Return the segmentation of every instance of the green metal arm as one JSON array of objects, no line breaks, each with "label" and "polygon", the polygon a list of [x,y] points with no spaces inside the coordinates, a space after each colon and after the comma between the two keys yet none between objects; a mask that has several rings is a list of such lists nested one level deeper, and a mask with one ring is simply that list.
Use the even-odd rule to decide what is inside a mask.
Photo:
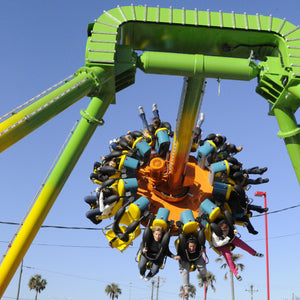
[{"label": "green metal arm", "polygon": [[[35,203],[11,246],[5,258],[0,266],[0,299],[27,251],[39,230],[66,181],[71,173],[83,151],[88,143],[98,124],[82,118],[63,152],[35,202]],[[96,119],[101,119],[115,96],[107,91],[92,98],[90,103],[86,111],[89,115]]]},{"label": "green metal arm", "polygon": [[104,70],[103,68],[95,67],[89,68],[85,67],[80,69],[75,73],[75,77],[70,81],[65,83],[52,92],[46,95],[35,102],[14,114],[0,123],[0,153],[6,149],[27,135],[64,110],[85,96],[96,94],[103,86]]},{"label": "green metal arm", "polygon": [[251,60],[247,59],[223,57],[207,56],[196,54],[194,55],[188,54],[166,53],[160,52],[146,52],[138,58],[137,68],[138,67],[146,73],[183,76],[191,77],[194,76],[199,76],[203,78],[215,78],[237,80],[250,80],[258,76],[259,72],[259,67]]},{"label": "green metal arm", "polygon": [[[257,76],[259,81],[256,91],[271,104],[269,115],[275,115],[280,127],[279,136],[284,139],[298,179],[300,183],[300,133],[294,114],[300,105],[300,29],[285,20],[266,16],[217,12],[141,6],[132,6],[114,8],[103,14],[92,24],[88,25],[88,38],[86,46],[85,68],[79,69],[74,79],[1,123],[0,128],[0,151],[4,150],[31,132],[81,98],[87,95],[92,97],[90,104],[58,162],[54,168],[30,213],[0,267],[0,299],[12,277],[85,147],[109,105],[114,102],[116,92],[134,83],[137,64],[144,72],[163,74],[179,75],[188,77],[184,107],[181,117],[185,118],[185,112],[193,116],[187,123],[190,131],[196,119],[197,104],[202,91],[200,87],[193,91],[194,84],[201,87],[205,77],[211,77],[244,80],[249,80]],[[145,54],[138,60],[135,50],[170,53],[168,55],[160,54],[166,61],[162,69],[156,64],[157,55],[153,53]],[[179,154],[181,149],[185,160],[189,139],[185,139],[184,148],[174,148]],[[246,61],[251,54],[257,60],[263,61],[257,66]],[[172,183],[177,184],[181,179],[180,173]],[[183,60],[172,67],[174,59]],[[232,70],[232,62],[239,62]],[[183,174],[183,164],[178,172]]]}]

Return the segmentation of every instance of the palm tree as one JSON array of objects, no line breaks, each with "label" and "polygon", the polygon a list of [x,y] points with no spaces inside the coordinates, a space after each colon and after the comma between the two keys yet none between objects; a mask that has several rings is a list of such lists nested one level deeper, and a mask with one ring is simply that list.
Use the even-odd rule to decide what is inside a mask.
[{"label": "palm tree", "polygon": [[202,287],[205,285],[205,295],[206,295],[209,285],[214,292],[216,291],[216,289],[214,285],[215,280],[216,282],[215,276],[214,274],[208,271],[206,277],[206,281],[205,283],[201,277],[200,273],[198,273],[197,277],[199,280],[198,286],[201,288]]},{"label": "palm tree", "polygon": [[117,284],[113,283],[111,284],[106,286],[105,291],[106,294],[109,295],[109,296],[112,300],[117,299],[118,299],[118,297],[121,293],[121,289],[119,288]]},{"label": "palm tree", "polygon": [[[244,265],[240,263],[236,264],[236,261],[241,258],[242,258],[243,255],[239,254],[232,254],[232,258],[238,270],[239,270],[243,271],[245,267]],[[231,288],[232,296],[232,300],[234,300],[235,299],[234,294],[234,285],[233,274],[231,270],[228,272],[230,272]],[[222,257],[220,257],[215,260],[216,262],[220,262],[221,264],[220,268],[222,269],[226,269],[228,265],[226,264],[228,263],[224,262],[224,258]],[[224,277],[225,280],[227,280],[227,272],[226,270]]]},{"label": "palm tree", "polygon": [[35,300],[37,300],[37,297],[38,293],[39,293],[46,288],[47,281],[46,280],[41,278],[41,275],[37,274],[33,276],[32,276],[29,281],[28,285],[30,289],[31,290],[35,290],[36,292],[35,296]]},{"label": "palm tree", "polygon": [[[193,284],[189,284],[189,297],[194,298],[196,297],[196,288]],[[183,295],[184,290],[182,285],[180,288],[180,290],[179,297],[182,298],[183,298],[183,296],[184,294]]]}]

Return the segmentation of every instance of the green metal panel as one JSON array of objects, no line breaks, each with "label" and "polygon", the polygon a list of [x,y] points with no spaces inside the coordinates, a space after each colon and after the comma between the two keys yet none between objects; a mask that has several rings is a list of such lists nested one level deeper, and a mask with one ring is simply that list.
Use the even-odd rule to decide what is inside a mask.
[{"label": "green metal panel", "polygon": [[[98,62],[114,64],[115,56],[113,52],[104,53],[100,52],[115,50],[117,44],[130,45],[136,50],[156,50],[164,52],[197,53],[237,57],[249,57],[249,46],[254,47],[255,56],[259,59],[263,59],[264,55],[277,56],[275,47],[279,47],[287,64],[300,61],[297,57],[288,57],[297,50],[286,47],[291,43],[295,46],[300,44],[300,30],[288,21],[266,16],[228,13],[178,9],[141,6],[128,6],[126,7],[119,7],[106,12],[95,21],[93,31],[87,42],[87,49],[97,49],[99,52],[87,53],[86,60],[87,64]],[[226,43],[230,48],[223,49]]]},{"label": "green metal panel", "polygon": [[[253,15],[217,12],[179,9],[142,6],[132,6],[118,7],[103,13],[95,22],[87,42],[86,61],[86,66],[100,65],[113,70],[115,75],[114,90],[118,91],[133,83],[137,64],[135,50],[187,54],[198,54],[220,58],[252,59],[261,61],[258,66],[259,70],[256,92],[266,99],[270,104],[270,115],[275,115],[275,109],[283,109],[293,113],[299,108],[300,62],[300,33],[299,26],[295,26],[284,19],[275,18],[271,16]],[[297,130],[297,125],[295,121],[292,128],[285,132],[284,126],[280,125],[281,129],[279,136],[285,136],[293,133],[293,143],[300,144],[300,136]],[[296,151],[288,151],[295,169],[298,169],[300,152],[295,155]],[[217,68],[209,75],[218,77],[220,73]],[[283,124],[282,115],[277,113],[278,124]],[[165,67],[158,74],[163,74],[171,70]],[[242,80],[238,71],[233,79]],[[300,182],[300,170],[297,175]],[[145,68],[143,64],[139,64],[139,67]]]},{"label": "green metal panel", "polygon": [[179,54],[154,52],[146,52],[140,56],[138,60],[138,67],[146,73],[185,76],[191,77],[194,76],[213,78],[231,79],[240,80],[250,80],[258,76],[259,70],[258,66],[253,62],[246,59],[218,57],[199,55]]},{"label": "green metal panel", "polygon": [[[96,65],[105,66],[114,70],[116,76],[115,89],[117,91],[133,83],[135,74],[135,61],[134,50],[192,54],[238,58],[249,58],[250,54],[254,59],[264,61],[262,65],[263,76],[258,77],[262,80],[257,87],[257,92],[274,105],[278,99],[271,89],[269,92],[269,85],[277,89],[278,81],[282,92],[292,80],[300,81],[300,29],[284,19],[275,18],[271,16],[253,15],[205,11],[153,7],[133,6],[118,7],[106,12],[97,19],[94,24],[87,41],[86,66]],[[281,64],[276,74],[267,70],[272,67],[273,62],[272,58],[278,58]],[[127,54],[119,55],[119,51]]]}]

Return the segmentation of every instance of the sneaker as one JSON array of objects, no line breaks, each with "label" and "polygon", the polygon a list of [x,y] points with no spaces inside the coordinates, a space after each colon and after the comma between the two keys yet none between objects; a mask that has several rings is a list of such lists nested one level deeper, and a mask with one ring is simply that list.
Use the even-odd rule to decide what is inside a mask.
[{"label": "sneaker", "polygon": [[248,232],[254,235],[257,235],[258,233],[259,232],[253,229],[247,231],[250,231]]},{"label": "sneaker", "polygon": [[152,107],[152,111],[158,110],[157,109],[157,104],[155,102]]},{"label": "sneaker", "polygon": [[254,255],[254,256],[258,257],[262,257],[265,256],[261,253],[257,253],[257,251]]},{"label": "sneaker", "polygon": [[144,275],[140,275],[140,278],[143,279],[144,279],[145,276]]},{"label": "sneaker", "polygon": [[235,276],[238,281],[242,281],[242,277],[238,274],[236,275]]},{"label": "sneaker", "polygon": [[151,277],[147,277],[149,276],[145,277],[145,281],[149,281]]},{"label": "sneaker", "polygon": [[207,277],[205,276],[201,276],[201,277],[203,284],[206,284],[207,282]]},{"label": "sneaker", "polygon": [[266,167],[263,168],[261,168],[259,174],[261,175],[269,169]]},{"label": "sneaker", "polygon": [[144,111],[142,106],[139,106],[138,109],[140,114],[144,114]]}]

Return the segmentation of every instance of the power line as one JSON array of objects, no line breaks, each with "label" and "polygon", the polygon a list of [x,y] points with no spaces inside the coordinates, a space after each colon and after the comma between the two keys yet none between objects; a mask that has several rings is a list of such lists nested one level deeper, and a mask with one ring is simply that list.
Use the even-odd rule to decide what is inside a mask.
[{"label": "power line", "polygon": [[[77,230],[88,230],[101,231],[105,229],[103,228],[85,227],[73,226],[69,226],[51,225],[42,225],[41,228],[53,228],[58,229]],[[300,204],[296,205],[280,209],[275,211],[269,212],[267,212],[267,215],[278,213],[288,210],[293,209],[300,207]],[[18,226],[21,224],[16,222],[0,221],[0,224],[9,225],[14,225]],[[263,214],[258,214],[260,215],[255,215],[251,217],[261,217],[265,215]]]},{"label": "power line", "polygon": [[[3,300],[6,299],[15,299],[15,297],[3,296],[2,298]],[[19,300],[32,300],[32,298],[19,298]]]},{"label": "power line", "polygon": [[[68,226],[50,225],[42,225],[41,228],[48,228],[63,229],[80,230],[93,230],[97,231],[105,229],[103,228],[98,228],[84,227]],[[15,225],[19,226],[20,224],[21,223],[13,222],[6,222],[0,221],[0,224],[11,225]]]},{"label": "power line", "polygon": [[[111,249],[111,247],[107,245],[108,246],[104,246],[86,245],[70,245],[58,244],[40,243],[32,243],[32,246],[36,246],[53,247],[72,248],[79,248],[98,249]],[[275,239],[287,237],[291,237],[300,234],[300,232],[296,232],[298,233],[294,233],[283,235],[269,237],[269,241],[271,239]],[[262,239],[258,239],[250,240],[248,241],[255,241],[264,240],[263,237]],[[7,244],[10,242],[0,240],[0,243],[4,243]],[[139,247],[137,246],[130,246],[131,249],[136,249]]]},{"label": "power line", "polygon": [[[48,270],[47,269],[39,268],[28,266],[23,266],[24,269],[36,270],[54,274],[69,277],[76,278],[82,280],[95,281],[100,282],[104,284],[108,284],[109,282],[109,280],[102,280],[98,278],[95,278],[78,275],[71,274]],[[140,290],[145,291],[145,288],[141,286],[135,284],[130,287],[136,290]],[[175,292],[161,290],[162,293],[168,294],[177,295]],[[122,285],[127,286],[128,284],[128,282],[122,281],[120,282],[119,280],[119,284]],[[165,279],[165,278],[160,277],[160,280]],[[19,299],[22,300],[22,298]],[[11,298],[14,299],[16,298]]]},{"label": "power line", "polygon": [[[275,211],[265,213],[268,215],[277,213],[292,209],[299,207],[300,207],[300,203],[299,205],[296,205],[280,209]],[[259,215],[255,215],[251,217],[260,217],[265,215],[266,214],[261,214]]]},{"label": "power line", "polygon": [[[55,247],[72,248],[80,248],[97,249],[111,249],[111,247],[109,246],[104,246],[86,245],[70,245],[58,244],[40,243],[32,243],[33,246],[38,246]],[[0,243],[4,243],[7,244],[10,242],[6,241],[1,241],[0,239]],[[138,248],[138,246],[130,246],[130,248]]]},{"label": "power line", "polygon": [[79,279],[98,281],[103,283],[107,283],[107,281],[102,280],[94,278],[82,276],[78,275],[70,274],[59,272],[43,269],[29,266],[23,266],[24,269],[28,269],[42,271],[55,274],[58,275],[66,276],[67,277],[71,277]]},{"label": "power line", "polygon": [[[79,248],[108,249],[111,247],[109,246],[103,246],[75,245],[55,244],[43,243],[32,243],[32,245],[39,246],[53,247],[72,248]],[[102,228],[83,227],[73,226],[69,226],[49,225],[42,225],[41,228],[52,228],[57,229],[78,230],[90,230],[99,231],[104,229]],[[287,210],[296,208],[300,207],[300,203],[299,205],[295,205],[271,212],[266,213],[268,214],[272,214],[282,212]],[[282,238],[285,237],[292,236],[300,234],[300,233],[291,233],[293,234],[288,234],[284,235],[276,236],[269,238],[270,239]],[[21,223],[13,222],[8,222],[0,221],[0,224],[8,225],[12,225],[19,226],[20,224]],[[253,217],[260,217],[265,215],[263,214],[259,215],[251,216]],[[7,241],[1,241],[0,239],[0,243],[10,243]],[[138,247],[130,246],[133,248],[137,248]]]}]

